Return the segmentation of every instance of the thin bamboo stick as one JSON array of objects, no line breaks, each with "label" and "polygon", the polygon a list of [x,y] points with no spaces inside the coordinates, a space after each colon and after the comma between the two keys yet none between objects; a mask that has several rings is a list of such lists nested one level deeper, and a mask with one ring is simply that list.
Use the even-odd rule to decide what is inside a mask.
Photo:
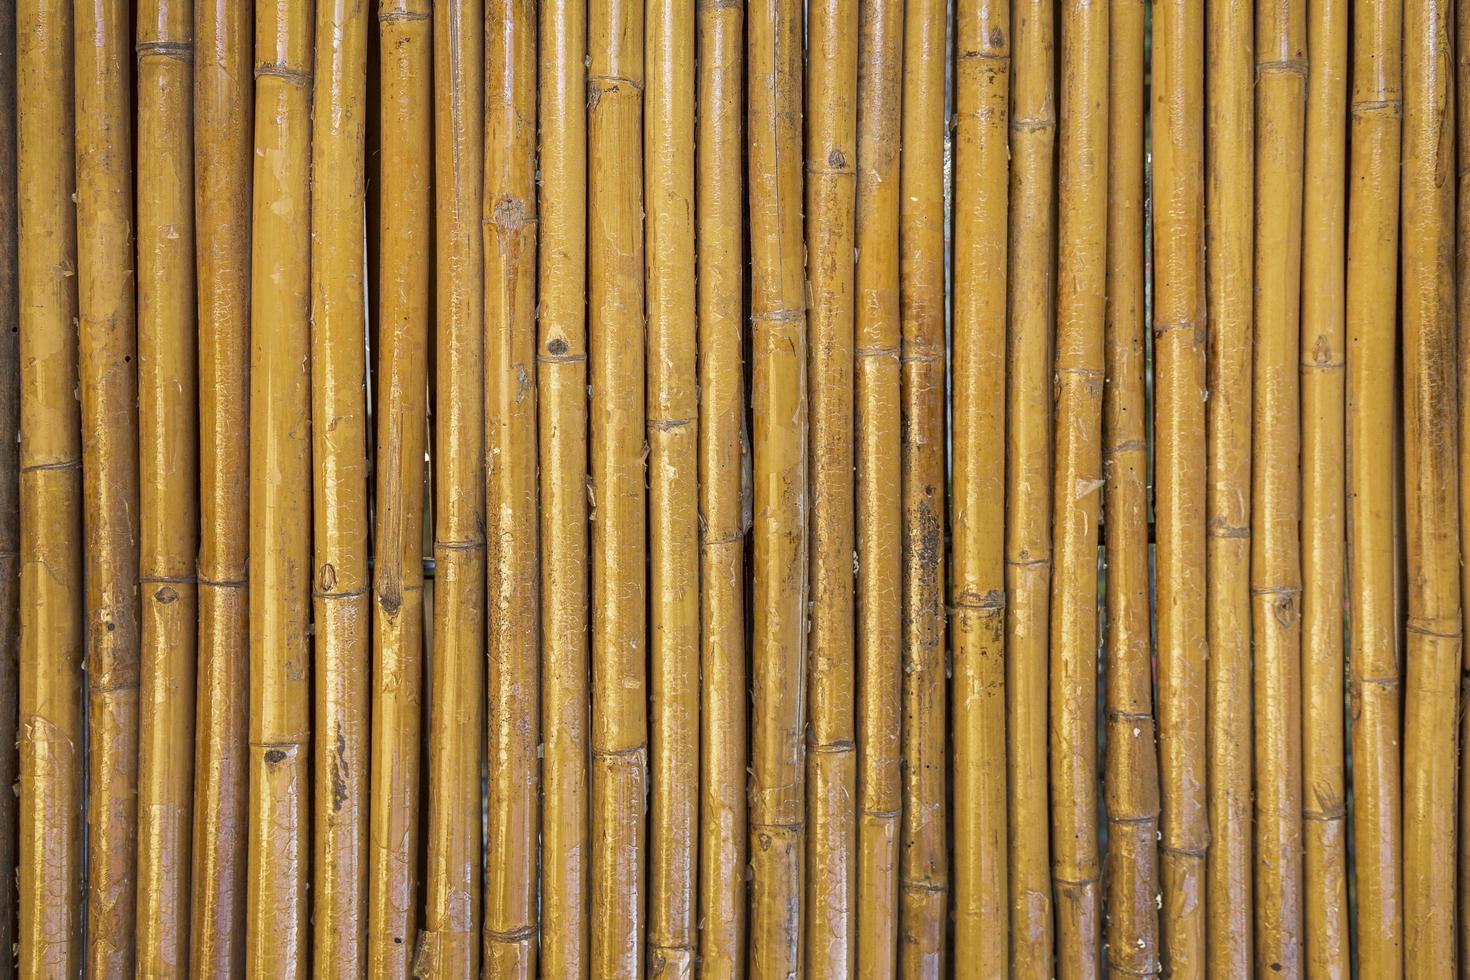
[{"label": "thin bamboo stick", "polygon": [[749,467],[743,361],[744,309],[744,198],[742,108],[744,2],[700,3],[697,8],[698,36],[696,220],[699,405],[698,437],[701,532],[701,760],[699,852],[700,975],[713,980],[744,976],[746,905],[747,680],[744,600],[745,535],[749,525]]},{"label": "thin bamboo stick", "polygon": [[83,763],[83,598],[80,412],[78,403],[76,250],[72,8],[70,4],[20,0],[16,7],[17,87],[28,95],[17,102],[17,177],[20,398],[19,500],[20,510],[19,786],[18,975],[26,979],[78,975],[82,967]]},{"label": "thin bamboo stick", "polygon": [[1055,232],[1053,185],[1055,129],[1053,4],[1040,0],[1028,0],[1012,10],[1012,86],[1009,153],[1011,158],[1008,300],[1006,482],[1007,704],[1011,975],[1022,978],[1051,978],[1053,966],[1053,922],[1047,784],[1048,609],[1051,568],[1050,514],[1053,267]]},{"label": "thin bamboo stick", "polygon": [[1307,32],[1309,67],[1306,104],[1301,308],[1302,464],[1303,674],[1302,769],[1306,954],[1308,976],[1350,976],[1346,838],[1347,829],[1344,710],[1344,400],[1345,208],[1348,6],[1341,0],[1317,0],[1309,4]]},{"label": "thin bamboo stick", "polygon": [[1409,976],[1449,975],[1455,963],[1455,854],[1457,716],[1461,654],[1460,538],[1457,465],[1459,448],[1456,397],[1456,322],[1454,302],[1454,183],[1445,177],[1455,167],[1454,86],[1451,62],[1451,5],[1443,0],[1414,0],[1404,6],[1404,106],[1402,177],[1402,305],[1407,629],[1403,780],[1405,969]]},{"label": "thin bamboo stick", "polygon": [[311,154],[312,8],[289,0],[264,0],[256,9],[255,165],[252,234],[250,480],[250,651],[250,774],[248,900],[246,934],[248,975],[300,978],[309,972],[308,917],[311,688],[310,684],[311,508],[310,377],[310,228],[308,204]]},{"label": "thin bamboo stick", "polygon": [[[0,788],[16,785],[18,773],[17,736],[19,680],[20,576],[19,471],[20,393],[17,198],[16,10],[14,0],[0,0],[0,63],[8,67],[0,76]],[[0,980],[9,980],[15,975],[13,950],[16,938],[18,807],[15,793],[0,792],[0,894],[5,911],[0,917]]]},{"label": "thin bamboo stick", "polygon": [[695,966],[698,784],[699,780],[699,568],[694,191],[695,3],[691,0],[653,0],[647,4],[646,124],[644,129],[647,280],[647,439],[649,450],[651,737],[651,819],[649,853],[648,969],[651,975],[670,978],[693,977]]},{"label": "thin bamboo stick", "polygon": [[[1470,733],[1470,720],[1461,709],[1460,715],[1459,815],[1461,829],[1459,841],[1457,886],[1459,899],[1456,929],[1462,972],[1470,971],[1464,960],[1470,949],[1470,900],[1470,855],[1465,852],[1470,816],[1470,778],[1464,753]],[[1458,171],[1456,209],[1457,231],[1455,261],[1457,330],[1463,324],[1470,324],[1470,169],[1461,161]],[[1455,27],[1458,145],[1463,162],[1470,151],[1470,58],[1465,57],[1466,45],[1470,43],[1470,4],[1456,3]],[[1458,465],[1462,474],[1470,462],[1470,440],[1465,423],[1470,407],[1470,344],[1461,341],[1458,353],[1459,417],[1460,421]],[[1463,574],[1467,543],[1462,530],[1461,547],[1461,609],[1470,599],[1470,577]],[[1470,521],[1470,494],[1462,493],[1458,504],[1462,528]],[[1461,697],[1470,696],[1470,685],[1466,685],[1466,674],[1462,674]],[[1470,668],[1470,650],[1462,644],[1463,665]]]}]

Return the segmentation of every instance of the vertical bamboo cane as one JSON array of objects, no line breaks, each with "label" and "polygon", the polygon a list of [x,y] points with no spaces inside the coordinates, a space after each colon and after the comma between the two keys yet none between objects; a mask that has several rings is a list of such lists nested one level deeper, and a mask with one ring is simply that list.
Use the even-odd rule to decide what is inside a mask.
[{"label": "vertical bamboo cane", "polygon": [[[488,609],[489,818],[483,954],[488,977],[529,978],[536,977],[539,699],[539,647],[535,365],[536,243],[535,183],[536,111],[536,18],[532,0],[491,0],[485,11],[486,108],[484,210],[484,360]],[[475,975],[457,964],[453,975]]]},{"label": "vertical bamboo cane", "polygon": [[1144,148],[1144,52],[1145,12],[1143,0],[1113,3],[1110,11],[1109,162],[1108,255],[1105,341],[1104,450],[1106,553],[1106,727],[1105,794],[1107,813],[1107,950],[1109,969],[1126,976],[1159,976],[1158,856],[1159,790],[1153,707],[1145,389]]},{"label": "vertical bamboo cane", "polygon": [[78,975],[82,967],[83,761],[78,747],[83,744],[83,588],[80,414],[77,400],[76,257],[72,5],[44,0],[19,0],[16,11],[17,87],[28,95],[17,102],[17,215],[21,440],[19,460],[20,537],[19,760],[19,976],[27,979]]},{"label": "vertical bamboo cane", "polygon": [[[19,482],[20,370],[18,341],[17,222],[16,35],[15,2],[0,0],[0,61],[7,69],[0,77],[0,789],[17,783],[19,592],[20,571]],[[16,940],[17,802],[14,793],[0,792],[0,892],[5,910],[0,916],[0,978],[8,980],[14,976],[13,948]]]},{"label": "vertical bamboo cane", "polygon": [[1346,780],[1344,750],[1344,389],[1345,185],[1348,7],[1342,0],[1316,0],[1309,5],[1307,31],[1309,66],[1306,107],[1301,314],[1302,453],[1303,685],[1303,817],[1305,893],[1306,971],[1311,976],[1350,976],[1346,844]]},{"label": "vertical bamboo cane", "polygon": [[248,783],[248,519],[250,270],[253,88],[253,3],[228,0],[200,0],[195,6],[194,98],[195,198],[198,304],[200,506],[198,687],[196,722],[191,971],[196,976],[243,977],[246,898],[246,795]]},{"label": "vertical bamboo cane", "polygon": [[286,0],[262,0],[256,18],[255,166],[252,234],[250,480],[250,544],[252,588],[250,592],[250,772],[247,969],[250,976],[303,977],[308,973],[308,884],[310,853],[310,597],[311,593],[310,270],[309,190],[312,63],[312,8],[308,4]]},{"label": "vertical bamboo cane", "polygon": [[1053,257],[1055,246],[1053,182],[1055,134],[1053,6],[1044,0],[1027,0],[1012,9],[1012,55],[1010,221],[1008,294],[1006,479],[1007,701],[1009,786],[1011,975],[1023,978],[1051,978],[1053,968],[1052,900],[1047,799],[1047,670],[1051,551],[1050,528]]},{"label": "vertical bamboo cane", "polygon": [[647,439],[649,447],[650,611],[652,795],[649,858],[648,969],[651,975],[674,978],[694,976],[696,929],[697,809],[699,774],[699,611],[694,196],[695,3],[691,0],[651,0],[647,5],[646,125],[644,129],[647,279]]},{"label": "vertical bamboo cane", "polygon": [[[1466,958],[1470,951],[1470,886],[1470,856],[1465,849],[1470,836],[1470,774],[1464,752],[1470,738],[1470,721],[1462,708],[1459,716],[1460,756],[1458,772],[1460,828],[1457,883],[1459,900],[1456,927],[1461,973],[1470,972]],[[1457,325],[1470,323],[1470,169],[1463,162],[1458,165],[1456,210],[1457,230],[1455,260]],[[1470,160],[1470,59],[1465,56],[1466,45],[1470,43],[1470,4],[1461,2],[1455,8],[1455,30],[1458,145],[1462,160]],[[1461,341],[1458,352],[1459,416],[1460,420],[1458,465],[1462,474],[1470,463],[1470,431],[1465,422],[1470,412],[1470,343]],[[1467,544],[1462,530],[1461,547],[1461,609],[1470,599],[1470,577],[1463,574]],[[1462,529],[1470,522],[1470,494],[1462,493],[1458,502]],[[1470,694],[1469,673],[1462,673],[1460,692],[1462,703]],[[1461,643],[1465,669],[1470,667],[1470,649]]]},{"label": "vertical bamboo cane", "polygon": [[1450,32],[1451,5],[1443,0],[1410,0],[1404,11],[1404,66],[1402,315],[1407,587],[1407,682],[1404,731],[1404,904],[1406,973],[1411,976],[1449,975],[1455,963],[1454,923],[1457,712],[1461,655],[1458,484],[1458,428],[1456,414],[1454,271],[1454,183],[1444,176],[1455,168],[1454,103]]},{"label": "vertical bamboo cane", "polygon": [[749,217],[751,252],[752,413],[754,433],[754,527],[752,757],[749,812],[752,862],[749,970],[756,977],[792,975],[800,971],[805,695],[807,412],[801,175],[802,7],[794,0],[763,0],[752,7],[748,25]]},{"label": "vertical bamboo cane", "polygon": [[713,980],[744,976],[746,897],[747,680],[744,600],[745,533],[748,527],[748,470],[743,353],[744,323],[744,198],[742,108],[744,2],[699,3],[696,217],[699,407],[698,436],[701,531],[701,763],[699,852],[700,974]]},{"label": "vertical bamboo cane", "polygon": [[1354,866],[1359,968],[1363,976],[1394,978],[1402,975],[1402,845],[1400,779],[1399,633],[1397,603],[1396,371],[1402,4],[1395,0],[1356,0],[1353,13],[1354,39],[1347,281],[1347,327],[1348,605],[1353,646],[1349,660],[1353,782]]},{"label": "vertical bamboo cane", "polygon": [[1203,8],[1190,0],[1160,0],[1153,9],[1152,116],[1154,266],[1156,550],[1159,724],[1162,801],[1162,922],[1165,940],[1164,971],[1177,977],[1204,975],[1206,905],[1203,876],[1208,840],[1205,805],[1206,761],[1204,694],[1206,689],[1205,542],[1205,303],[1203,273]]}]

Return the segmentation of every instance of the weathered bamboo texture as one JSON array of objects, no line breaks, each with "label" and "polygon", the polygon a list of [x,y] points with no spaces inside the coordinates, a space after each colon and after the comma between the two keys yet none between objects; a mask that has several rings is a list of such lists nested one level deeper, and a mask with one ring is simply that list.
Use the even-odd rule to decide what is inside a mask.
[{"label": "weathered bamboo texture", "polygon": [[544,974],[578,980],[588,975],[588,732],[587,431],[585,298],[586,280],[586,31],[585,0],[544,0],[540,7],[542,43],[538,61],[540,95],[538,300],[539,304],[536,379],[539,410],[541,573],[541,702],[543,800],[540,959]]},{"label": "weathered bamboo texture", "polygon": [[[484,911],[484,955],[487,977],[532,980],[537,974],[537,867],[539,827],[539,546],[537,537],[536,346],[536,9],[533,0],[491,0],[485,7],[486,54],[483,222],[484,287],[484,356],[488,649],[488,759],[489,799]],[[473,978],[475,963],[457,961],[447,975]],[[475,775],[466,767],[463,777],[477,789]],[[478,796],[464,801],[478,815]],[[454,741],[454,731],[445,730],[441,737]]]},{"label": "weathered bamboo texture", "polygon": [[955,975],[976,978],[1000,976],[1008,971],[1008,918],[1005,654],[1005,431],[1008,160],[1011,13],[1005,0],[966,0],[956,5],[957,71],[954,198],[953,445],[952,548],[953,740]]},{"label": "weathered bamboo texture", "polygon": [[1350,976],[1346,838],[1344,603],[1345,547],[1344,501],[1345,273],[1346,146],[1348,5],[1344,0],[1312,0],[1307,11],[1308,76],[1306,98],[1300,354],[1302,423],[1302,716],[1305,970],[1312,977]]},{"label": "weathered bamboo texture", "polygon": [[750,300],[754,463],[753,662],[749,828],[751,853],[749,971],[755,977],[794,975],[801,970],[801,931],[806,657],[807,549],[806,545],[807,451],[806,315],[802,215],[802,5],[796,0],[763,0],[751,7],[746,36],[748,57],[748,208],[751,257]]},{"label": "weathered bamboo texture", "polygon": [[[1465,853],[1467,820],[1470,816],[1470,779],[1466,778],[1467,763],[1464,754],[1470,721],[1461,709],[1460,715],[1460,755],[1458,777],[1460,831],[1457,867],[1458,905],[1455,923],[1461,972],[1470,971],[1466,958],[1470,952],[1470,900],[1470,854]],[[1456,212],[1457,230],[1455,259],[1457,332],[1461,323],[1470,323],[1470,223],[1470,169],[1462,161],[1456,173]],[[1470,42],[1470,4],[1461,2],[1455,6],[1457,111],[1456,115],[1458,146],[1463,160],[1470,149],[1470,58],[1465,57],[1465,45]],[[1470,343],[1459,343],[1457,380],[1460,423],[1458,464],[1463,474],[1470,459],[1470,441],[1464,421],[1470,408]],[[1470,522],[1470,494],[1461,493],[1459,504],[1462,532],[1461,545],[1461,609],[1470,597],[1470,577],[1463,573],[1466,544],[1463,528]],[[1470,686],[1462,673],[1461,699],[1470,694]],[[1470,667],[1470,651],[1461,644],[1466,667]]]},{"label": "weathered bamboo texture", "polygon": [[1461,632],[1456,327],[1454,283],[1454,182],[1445,176],[1455,169],[1454,83],[1451,50],[1451,4],[1442,0],[1412,0],[1404,8],[1404,108],[1402,174],[1403,390],[1407,615],[1403,782],[1405,971],[1410,976],[1449,975],[1455,964],[1456,811],[1457,741]]},{"label": "weathered bamboo texture", "polygon": [[80,412],[77,397],[77,312],[73,68],[72,5],[41,0],[19,0],[16,6],[17,84],[28,96],[17,102],[17,173],[20,429],[26,434],[19,447],[20,563],[18,975],[29,980],[79,974],[82,966],[83,765],[83,594]]},{"label": "weathered bamboo texture", "polygon": [[1349,673],[1353,775],[1353,837],[1358,966],[1364,976],[1395,978],[1403,974],[1403,942],[1399,631],[1397,610],[1396,473],[1397,303],[1401,94],[1401,4],[1393,0],[1355,0],[1352,85],[1351,160],[1346,290],[1347,362],[1347,443],[1348,619],[1352,645]]},{"label": "weathered bamboo texture", "polygon": [[588,306],[590,321],[590,478],[592,542],[591,853],[591,969],[594,976],[642,977],[646,895],[647,695],[646,594],[644,258],[642,160],[645,28],[643,4],[637,0],[611,0],[590,5],[588,76]]},{"label": "weathered bamboo texture", "polygon": [[134,973],[136,807],[138,790],[139,613],[138,609],[139,493],[135,306],[134,302],[130,8],[124,0],[94,0],[76,5],[75,46],[77,259],[85,537],[87,728],[87,969],[92,975],[122,976]]},{"label": "weathered bamboo texture", "polygon": [[700,976],[723,980],[745,975],[747,825],[747,681],[744,600],[745,537],[749,519],[749,468],[743,357],[744,309],[743,2],[697,4],[698,35],[696,221],[699,405],[698,436],[699,472],[702,690],[701,694],[699,852]]},{"label": "weathered bamboo texture", "polygon": [[1207,726],[1209,850],[1206,871],[1208,971],[1223,976],[1247,976],[1253,963],[1252,684],[1250,565],[1254,247],[1255,73],[1253,4],[1247,0],[1215,0],[1208,6],[1206,153],[1208,339],[1206,425],[1207,453],[1206,513],[1208,674]]},{"label": "weathered bamboo texture", "polygon": [[198,312],[200,536],[197,568],[199,621],[190,945],[193,976],[243,977],[246,898],[246,794],[248,786],[248,467],[251,264],[251,214],[253,83],[253,3],[200,0],[194,10],[194,107],[196,267]]},{"label": "weathered bamboo texture", "polygon": [[1153,977],[1160,975],[1158,871],[1159,786],[1153,709],[1145,386],[1144,149],[1144,62],[1145,10],[1143,0],[1117,0],[1109,12],[1110,37],[1108,223],[1103,422],[1103,466],[1106,539],[1106,716],[1104,794],[1107,817],[1107,919],[1105,935],[1108,969],[1124,976]]},{"label": "weathered bamboo texture", "polygon": [[1012,10],[1012,88],[1009,130],[1010,176],[1006,436],[1006,688],[1009,794],[1010,974],[1018,978],[1050,978],[1053,974],[1053,922],[1047,770],[1048,720],[1048,638],[1051,562],[1051,434],[1055,224],[1053,179],[1056,126],[1053,4],[1043,0],[1027,0]]},{"label": "weathered bamboo texture", "polygon": [[193,739],[197,631],[198,463],[192,96],[192,4],[187,0],[146,0],[137,7],[138,173],[137,177],[139,438],[141,524],[140,583],[141,597],[140,748],[137,861],[137,973],[145,977],[181,977],[189,974],[190,849],[194,758],[185,749]]},{"label": "weathered bamboo texture", "polygon": [[304,977],[309,972],[310,774],[311,699],[310,664],[311,539],[310,246],[309,196],[313,20],[311,5],[287,0],[262,0],[256,11],[255,167],[251,247],[250,572],[250,762],[247,967],[249,976]]},{"label": "weathered bamboo texture", "polygon": [[647,970],[656,977],[693,978],[695,968],[697,921],[696,887],[699,765],[700,640],[694,191],[695,59],[695,0],[652,0],[646,6],[646,71],[644,139],[647,285],[647,442],[649,449],[649,537],[651,742]]},{"label": "weathered bamboo texture", "polygon": [[[0,63],[8,67],[0,78],[0,787],[15,786],[18,774],[17,762],[19,595],[20,569],[19,466],[20,387],[18,333],[19,304],[17,274],[18,251],[17,230],[16,12],[14,0],[0,0]],[[16,878],[17,794],[0,792],[0,891],[6,911],[0,918],[0,978],[14,978]]]},{"label": "weathered bamboo texture", "polygon": [[1204,876],[1209,833],[1206,817],[1206,674],[1205,407],[1204,177],[1203,8],[1190,0],[1166,0],[1155,5],[1152,26],[1152,105],[1155,400],[1154,415],[1159,732],[1163,823],[1161,835],[1164,971],[1177,978],[1205,974],[1206,898]]},{"label": "weathered bamboo texture", "polygon": [[344,0],[317,0],[315,14],[316,56],[312,142],[311,361],[312,383],[314,689],[314,851],[312,869],[312,960],[315,977],[360,978],[366,966],[368,807],[371,651],[368,563],[367,430],[364,267],[366,73],[368,5]]}]

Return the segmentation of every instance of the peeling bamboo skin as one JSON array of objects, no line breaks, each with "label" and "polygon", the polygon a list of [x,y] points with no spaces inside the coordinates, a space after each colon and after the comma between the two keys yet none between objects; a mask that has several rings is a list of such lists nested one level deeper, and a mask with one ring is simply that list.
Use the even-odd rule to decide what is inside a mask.
[{"label": "peeling bamboo skin", "polygon": [[77,398],[77,252],[74,192],[73,22],[70,4],[20,0],[16,3],[17,85],[29,94],[17,103],[17,180],[20,397],[19,497],[20,515],[19,722],[18,977],[76,976],[82,969],[83,762],[78,751],[83,739],[82,495],[80,415]]},{"label": "peeling bamboo skin", "polygon": [[[0,788],[17,786],[18,771],[17,736],[19,683],[20,571],[19,476],[20,393],[17,191],[16,8],[12,1],[0,2],[0,63],[8,67],[0,78]],[[0,979],[15,977],[16,905],[19,897],[16,885],[18,813],[17,794],[0,792],[0,889],[5,910],[0,919]]]},{"label": "peeling bamboo skin", "polygon": [[308,214],[311,133],[312,9],[306,3],[266,0],[256,10],[255,160],[251,267],[250,570],[250,794],[246,963],[249,976],[303,977],[309,972],[308,889],[310,853],[310,653],[311,541],[310,242]]},{"label": "peeling bamboo skin", "polygon": [[1461,630],[1460,592],[1455,354],[1456,332],[1453,267],[1454,183],[1443,176],[1454,168],[1454,108],[1449,5],[1437,0],[1418,0],[1405,5],[1403,25],[1404,103],[1402,178],[1402,316],[1407,640],[1403,770],[1405,971],[1409,976],[1449,975],[1455,963],[1454,903],[1455,871],[1456,758]]}]

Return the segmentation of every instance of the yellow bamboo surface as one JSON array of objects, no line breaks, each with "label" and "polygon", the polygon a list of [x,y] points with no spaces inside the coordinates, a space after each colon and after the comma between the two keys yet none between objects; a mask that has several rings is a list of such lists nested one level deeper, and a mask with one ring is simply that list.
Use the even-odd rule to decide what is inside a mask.
[{"label": "yellow bamboo surface", "polygon": [[[18,735],[20,571],[19,476],[20,390],[17,212],[17,134],[16,75],[10,69],[0,76],[0,786],[15,786],[18,775],[17,739]],[[18,805],[15,793],[0,793],[0,892],[11,910],[18,899],[17,883],[11,871],[17,867]],[[0,3],[0,63],[14,67],[17,53],[15,3]],[[9,912],[0,918],[0,951],[12,950],[0,957],[0,977],[14,977],[15,916]]]}]

